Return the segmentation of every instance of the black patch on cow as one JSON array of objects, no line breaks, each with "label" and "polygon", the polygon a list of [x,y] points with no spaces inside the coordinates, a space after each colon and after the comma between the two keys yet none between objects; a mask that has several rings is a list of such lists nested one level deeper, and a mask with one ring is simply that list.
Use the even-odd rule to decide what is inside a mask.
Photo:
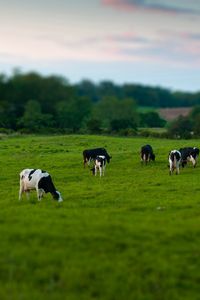
[{"label": "black patch on cow", "polygon": [[49,193],[49,191],[52,195],[54,199],[58,200],[60,195],[59,194],[56,190],[56,189],[53,183],[52,179],[50,175],[43,177],[39,180],[38,184],[38,188],[41,189],[42,189],[46,192],[44,193]]},{"label": "black patch on cow", "polygon": [[45,192],[46,193],[55,191],[55,187],[53,183],[50,175],[43,177],[39,180],[38,184],[38,188],[41,189],[43,189]]},{"label": "black patch on cow", "polygon": [[101,157],[97,156],[96,159],[100,164],[100,167],[104,166],[106,162],[106,158]]},{"label": "black patch on cow", "polygon": [[175,151],[177,152],[171,152],[170,154],[170,158],[174,163],[175,158],[177,159],[175,160],[180,160],[181,156],[180,156],[179,152]]},{"label": "black patch on cow", "polygon": [[46,173],[46,171],[42,170],[41,171],[42,173]]},{"label": "black patch on cow", "polygon": [[155,154],[153,152],[152,146],[148,144],[146,145],[141,147],[141,157],[142,161],[145,154],[146,159],[146,164],[148,159],[154,161],[155,161]]},{"label": "black patch on cow", "polygon": [[98,155],[106,156],[105,157],[107,162],[109,163],[111,158],[112,158],[108,153],[105,148],[96,148],[92,149],[87,149],[83,151],[83,154],[84,164],[88,163],[86,162],[90,160],[95,160]]},{"label": "black patch on cow", "polygon": [[32,178],[33,173],[37,170],[35,169],[33,169],[29,174],[29,176],[28,174],[29,182]]},{"label": "black patch on cow", "polygon": [[176,160],[180,160],[181,156],[179,152],[175,152],[175,154]]},{"label": "black patch on cow", "polygon": [[193,148],[191,151],[190,155],[195,159],[196,159],[196,158],[199,154],[199,149],[197,148]]},{"label": "black patch on cow", "polygon": [[184,148],[180,148],[179,152],[180,151],[181,152],[182,160],[182,167],[184,167],[187,163],[187,162],[191,155],[196,161],[198,154],[199,156],[199,148],[195,147],[186,147]]}]

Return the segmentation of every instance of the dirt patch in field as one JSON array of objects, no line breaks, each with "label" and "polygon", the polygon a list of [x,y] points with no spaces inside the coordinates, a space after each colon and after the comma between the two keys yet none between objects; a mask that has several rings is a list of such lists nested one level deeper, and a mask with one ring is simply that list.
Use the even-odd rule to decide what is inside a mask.
[{"label": "dirt patch in field", "polygon": [[160,116],[164,119],[168,121],[171,121],[179,117],[180,116],[187,116],[190,112],[192,108],[190,107],[185,108],[181,107],[182,108],[167,108],[159,109],[158,112]]}]

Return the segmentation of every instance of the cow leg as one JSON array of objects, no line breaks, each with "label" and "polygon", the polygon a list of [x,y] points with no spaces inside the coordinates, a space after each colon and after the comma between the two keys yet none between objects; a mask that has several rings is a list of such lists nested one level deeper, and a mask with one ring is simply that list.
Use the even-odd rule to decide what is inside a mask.
[{"label": "cow leg", "polygon": [[99,167],[100,177],[102,176],[102,167]]},{"label": "cow leg", "polygon": [[87,159],[85,157],[83,163],[84,164],[84,168],[85,168],[87,163]]},{"label": "cow leg", "polygon": [[22,190],[20,188],[19,193],[19,202],[21,200],[22,196]]},{"label": "cow leg", "polygon": [[23,183],[20,179],[20,183],[19,196],[19,200],[21,200],[23,191]]},{"label": "cow leg", "polygon": [[41,200],[43,196],[43,190],[39,189],[37,189],[37,193],[38,201],[42,201]]},{"label": "cow leg", "polygon": [[179,165],[177,163],[176,168],[176,175],[180,174],[179,173]]},{"label": "cow leg", "polygon": [[191,163],[192,162],[194,168],[196,164],[195,158],[194,160],[194,156],[193,158],[191,154],[190,159]]},{"label": "cow leg", "polygon": [[23,191],[20,187],[19,194],[19,202],[21,200]]},{"label": "cow leg", "polygon": [[105,164],[102,168],[103,173],[103,177],[105,174]]},{"label": "cow leg", "polygon": [[169,163],[169,175],[172,175],[173,170],[173,166],[171,160]]},{"label": "cow leg", "polygon": [[94,174],[96,177],[97,173],[97,166],[95,164],[95,174]]},{"label": "cow leg", "polygon": [[28,201],[30,198],[30,191],[26,191],[26,196]]}]

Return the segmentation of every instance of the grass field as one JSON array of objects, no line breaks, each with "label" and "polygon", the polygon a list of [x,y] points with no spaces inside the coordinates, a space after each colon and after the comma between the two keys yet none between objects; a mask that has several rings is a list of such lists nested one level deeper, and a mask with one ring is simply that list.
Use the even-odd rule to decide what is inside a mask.
[{"label": "grass field", "polygon": [[[125,138],[94,136],[77,136],[54,136],[2,137],[0,141],[1,162],[0,177],[0,300],[39,300],[47,299],[88,300],[92,299],[115,300],[193,300],[200,299],[200,203],[200,164],[194,169],[189,165],[180,171],[180,175],[169,176],[167,165],[167,157],[169,150],[191,145],[199,146],[200,140],[165,140],[141,138]],[[21,202],[18,201],[19,173],[23,168],[42,168],[50,173],[58,190],[62,193],[64,202],[59,204],[52,199],[50,194],[46,195],[39,204],[35,192],[31,193],[30,202],[24,197]],[[83,169],[82,152],[85,148],[90,148],[104,146],[112,156],[111,162],[106,168],[105,178],[93,177],[89,168]],[[139,157],[140,147],[148,142],[153,146],[156,156],[156,162],[142,167]]]}]

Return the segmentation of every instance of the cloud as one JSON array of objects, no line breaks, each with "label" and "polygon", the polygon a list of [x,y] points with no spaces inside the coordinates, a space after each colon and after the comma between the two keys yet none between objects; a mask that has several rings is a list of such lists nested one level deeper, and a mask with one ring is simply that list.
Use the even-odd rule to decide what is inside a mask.
[{"label": "cloud", "polygon": [[[105,61],[117,61],[117,60],[126,62],[131,61],[143,61],[153,63],[160,63],[176,65],[182,65],[186,66],[190,64],[198,66],[200,65],[199,53],[200,51],[200,34],[187,31],[181,31],[159,30],[155,35],[151,36],[144,34],[139,34],[133,31],[127,31],[119,33],[102,34],[94,36],[92,35],[88,37],[76,38],[75,40],[65,39],[61,36],[54,37],[54,38],[46,36],[46,41],[50,40],[52,44],[51,48],[60,49],[59,57],[77,58],[82,60]],[[43,43],[45,40],[44,35],[42,37]]]},{"label": "cloud", "polygon": [[131,60],[136,58],[141,61],[152,62],[153,63],[159,62],[163,64],[169,64],[178,66],[199,67],[200,65],[200,59],[199,55],[200,51],[200,35],[189,32],[183,32],[159,31],[156,38],[149,39],[145,44],[140,44],[139,47],[128,47],[125,45],[119,45],[118,49],[118,53],[123,57]]},{"label": "cloud", "polygon": [[172,40],[177,43],[187,44],[189,44],[187,45],[196,43],[196,45],[199,45],[198,48],[199,50],[200,43],[200,33],[191,32],[187,31],[179,31],[173,30],[175,31],[165,30],[161,30],[163,31],[159,31],[159,35],[164,39],[166,39],[170,44]]},{"label": "cloud", "polygon": [[75,50],[81,48],[82,49],[96,47],[100,47],[103,45],[109,45],[113,44],[118,45],[128,45],[132,46],[136,45],[145,44],[149,42],[149,38],[140,35],[132,31],[124,31],[126,32],[116,33],[110,33],[105,34],[93,35],[72,39],[67,37],[65,38],[64,39],[62,35],[56,35],[56,36],[40,34],[35,36],[35,40],[37,40],[45,42],[50,42],[59,46],[60,47],[62,47]]},{"label": "cloud", "polygon": [[150,40],[145,37],[137,34],[133,32],[125,32],[123,33],[117,34],[113,34],[109,36],[107,36],[108,39],[112,41],[117,43],[121,43],[136,44],[146,44]]},{"label": "cloud", "polygon": [[103,5],[126,11],[133,11],[142,10],[140,9],[156,12],[168,13],[173,14],[200,14],[200,11],[197,4],[195,5],[198,7],[194,7],[194,5],[190,7],[186,2],[185,6],[182,0],[175,1],[177,2],[177,4],[173,1],[171,4],[169,0],[167,4],[163,3],[168,1],[160,1],[161,2],[154,0],[100,0]]}]

